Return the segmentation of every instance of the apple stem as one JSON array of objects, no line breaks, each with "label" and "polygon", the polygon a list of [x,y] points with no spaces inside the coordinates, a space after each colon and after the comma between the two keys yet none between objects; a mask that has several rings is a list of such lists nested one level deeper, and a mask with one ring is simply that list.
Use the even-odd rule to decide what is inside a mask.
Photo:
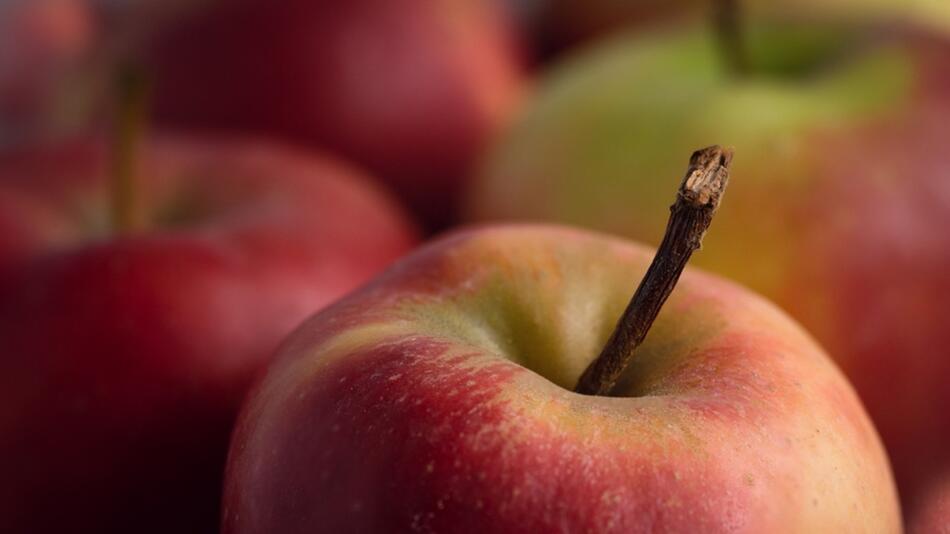
[{"label": "apple stem", "polygon": [[111,225],[114,233],[127,233],[137,229],[141,221],[138,220],[136,172],[137,152],[146,121],[148,87],[144,77],[137,67],[126,66],[119,69],[117,88],[118,92],[118,108],[116,112],[113,135],[111,183]]},{"label": "apple stem", "polygon": [[750,67],[747,52],[745,45],[741,19],[742,11],[738,0],[714,0],[713,20],[723,58],[732,74],[738,76],[743,76],[749,73]]},{"label": "apple stem", "polygon": [[589,395],[607,395],[631,360],[635,350],[643,341],[663,305],[673,290],[692,253],[701,247],[702,240],[718,207],[727,184],[733,151],[713,145],[693,153],[685,176],[678,190],[676,200],[670,209],[671,213],[664,237],[651,264],[603,350],[581,375],[574,392]]}]

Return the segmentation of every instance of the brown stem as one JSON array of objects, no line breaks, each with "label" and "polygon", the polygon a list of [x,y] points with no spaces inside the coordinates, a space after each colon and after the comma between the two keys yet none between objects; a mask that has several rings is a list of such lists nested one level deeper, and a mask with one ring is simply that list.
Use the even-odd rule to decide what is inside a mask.
[{"label": "brown stem", "polygon": [[750,70],[749,60],[744,41],[744,36],[741,17],[742,11],[738,0],[714,0],[713,13],[713,18],[716,34],[718,38],[723,57],[729,69],[734,75],[741,76],[748,74]]},{"label": "brown stem", "polygon": [[111,180],[111,225],[114,233],[127,233],[139,228],[137,189],[135,170],[138,146],[146,123],[147,85],[141,72],[136,67],[122,67],[120,71],[117,85],[118,91],[118,108],[116,113],[113,136]]},{"label": "brown stem", "polygon": [[575,388],[576,393],[595,395],[607,395],[611,391],[620,375],[632,359],[635,349],[643,342],[659,311],[674,288],[692,253],[698,249],[717,209],[728,181],[729,169],[733,153],[731,149],[712,146],[697,151],[692,154],[687,172],[679,188],[664,237],[651,264],[603,350],[581,376]]}]

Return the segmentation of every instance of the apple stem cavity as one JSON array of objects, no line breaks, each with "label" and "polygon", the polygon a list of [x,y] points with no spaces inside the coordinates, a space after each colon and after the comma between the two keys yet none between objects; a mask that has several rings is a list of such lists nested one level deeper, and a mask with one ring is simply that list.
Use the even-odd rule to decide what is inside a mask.
[{"label": "apple stem cavity", "polygon": [[113,232],[119,234],[126,233],[137,230],[141,222],[138,217],[137,183],[135,175],[138,149],[146,122],[148,87],[144,76],[140,69],[133,66],[124,66],[119,69],[117,85],[118,104],[114,120],[112,143],[112,149],[110,222]]},{"label": "apple stem cavity", "polygon": [[676,200],[670,209],[671,213],[664,237],[649,268],[601,353],[587,368],[581,376],[574,391],[586,395],[608,395],[631,360],[637,347],[642,343],[663,305],[673,290],[692,253],[701,247],[702,239],[711,223],[727,185],[733,152],[718,146],[711,146],[697,151],[692,154],[687,172],[678,190]]},{"label": "apple stem cavity", "polygon": [[713,13],[713,21],[721,52],[727,67],[734,76],[744,76],[750,73],[750,65],[744,40],[744,34],[742,26],[742,11],[738,0],[714,0]]}]

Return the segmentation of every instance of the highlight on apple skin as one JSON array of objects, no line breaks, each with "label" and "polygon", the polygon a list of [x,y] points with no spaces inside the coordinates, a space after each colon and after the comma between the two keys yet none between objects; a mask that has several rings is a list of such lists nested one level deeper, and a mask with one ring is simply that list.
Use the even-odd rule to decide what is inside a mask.
[{"label": "highlight on apple skin", "polygon": [[[331,158],[309,155],[249,138],[216,139],[158,134],[143,141],[138,169],[140,228],[116,234],[109,224],[109,161],[107,145],[98,137],[25,149],[0,155],[0,282],[0,504],[0,532],[213,532],[218,525],[221,481],[229,434],[241,400],[254,375],[266,365],[281,339],[305,317],[366,280],[416,244],[415,230],[398,206],[362,174]],[[7,206],[23,208],[7,219]]]},{"label": "highlight on apple skin", "polygon": [[887,460],[877,434],[850,385],[818,345],[776,307],[737,285],[688,268],[612,396],[586,396],[570,392],[579,375],[601,348],[652,257],[648,249],[619,239],[564,227],[500,226],[461,231],[439,239],[406,257],[368,285],[311,318],[286,341],[278,358],[247,400],[232,439],[226,475],[222,531],[228,534],[329,531],[590,532],[901,532],[900,509]]}]

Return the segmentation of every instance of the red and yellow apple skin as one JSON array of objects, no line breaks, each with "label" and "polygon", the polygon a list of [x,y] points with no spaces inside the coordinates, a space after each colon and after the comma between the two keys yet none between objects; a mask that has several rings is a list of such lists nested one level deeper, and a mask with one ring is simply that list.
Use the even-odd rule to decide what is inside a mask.
[{"label": "red and yellow apple skin", "polygon": [[912,510],[917,493],[938,468],[950,462],[949,360],[943,347],[950,343],[945,311],[950,295],[950,232],[950,157],[945,146],[950,134],[950,42],[934,37],[894,34],[869,43],[833,67],[803,75],[793,69],[823,64],[832,52],[863,34],[859,28],[814,25],[804,29],[781,25],[750,27],[749,43],[757,62],[787,69],[732,77],[717,56],[716,41],[697,26],[617,40],[557,68],[509,137],[493,150],[471,192],[467,218],[478,221],[522,219],[570,223],[656,243],[662,237],[665,205],[662,195],[676,184],[680,155],[697,146],[719,143],[736,147],[728,204],[707,239],[708,251],[695,257],[697,265],[732,278],[773,299],[816,336],[851,379],[882,436],[892,460],[905,509]]},{"label": "red and yellow apple skin", "polygon": [[858,132],[854,137],[827,142],[823,146],[837,157],[824,163],[821,173],[828,178],[811,199],[800,199],[797,230],[786,242],[796,244],[789,252],[803,258],[783,271],[784,285],[776,298],[823,342],[855,386],[882,437],[890,456],[907,514],[911,520],[925,489],[940,480],[934,477],[950,468],[950,387],[950,362],[943,347],[950,341],[946,311],[950,293],[950,235],[945,230],[950,224],[950,162],[945,146],[950,130],[944,118],[950,115],[949,106],[890,129]]},{"label": "red and yellow apple skin", "polygon": [[347,0],[239,0],[221,2],[160,32],[145,61],[153,73],[156,118],[167,123],[192,127],[249,130],[276,135],[313,146],[327,147],[372,170],[433,224],[443,224],[453,215],[460,187],[487,142],[515,110],[524,85],[515,39],[499,5],[479,0]]},{"label": "red and yellow apple skin", "polygon": [[888,463],[877,434],[847,381],[804,331],[766,301],[725,280],[687,269],[612,397],[581,396],[569,389],[601,348],[650,261],[651,251],[621,240],[561,227],[510,226],[463,231],[435,242],[404,259],[373,282],[310,319],[285,342],[281,355],[246,402],[232,441],[225,484],[223,527],[224,533],[449,531],[456,532],[900,532],[900,511]]},{"label": "red and yellow apple skin", "polygon": [[[139,188],[146,225],[140,232],[112,237],[106,222],[108,194],[106,146],[93,140],[0,156],[0,190],[31,201],[35,234],[11,249],[0,277],[0,507],[0,532],[214,532],[219,521],[220,490],[229,434],[241,400],[255,373],[267,363],[282,338],[308,315],[364,281],[415,244],[415,232],[395,203],[357,172],[330,159],[304,155],[256,141],[162,137],[148,140],[141,153]],[[7,236],[12,227],[3,226],[0,235]]]}]

